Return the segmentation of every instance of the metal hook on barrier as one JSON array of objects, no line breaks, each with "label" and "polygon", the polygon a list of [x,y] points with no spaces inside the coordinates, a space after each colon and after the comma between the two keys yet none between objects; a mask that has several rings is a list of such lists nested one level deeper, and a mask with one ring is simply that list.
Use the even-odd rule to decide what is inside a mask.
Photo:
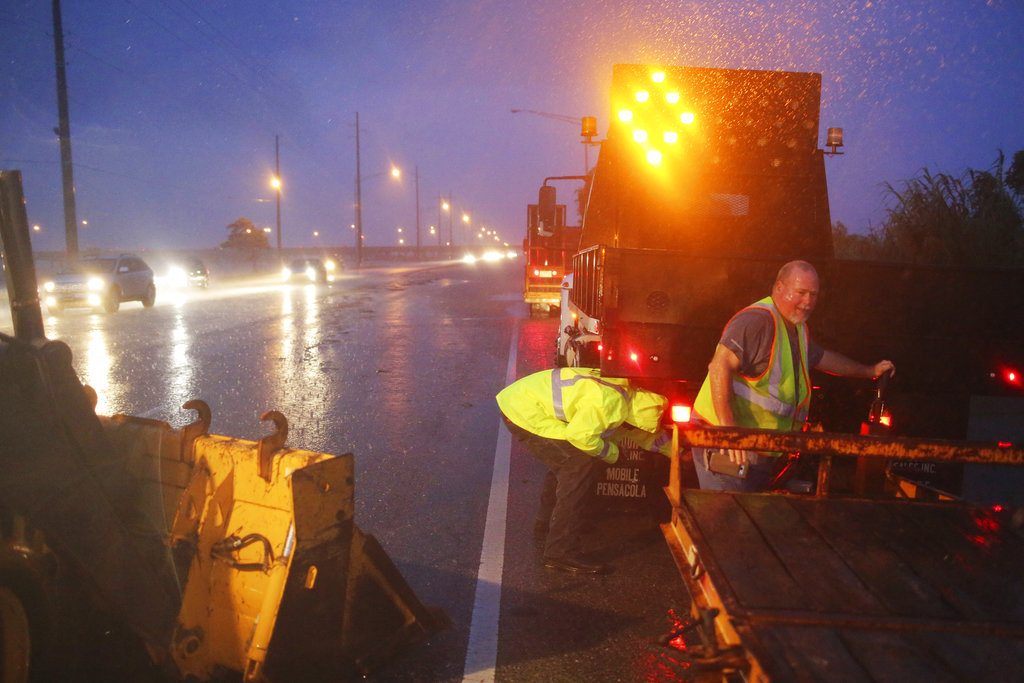
[{"label": "metal hook on barrier", "polygon": [[207,403],[199,399],[191,399],[181,406],[186,410],[195,410],[198,414],[197,419],[191,423],[184,426],[181,431],[181,450],[179,458],[183,461],[194,462],[194,442],[196,438],[209,432],[212,416],[211,410]]},{"label": "metal hook on barrier", "polygon": [[274,453],[284,447],[288,433],[288,423],[286,418],[280,411],[270,410],[262,414],[260,418],[263,421],[272,421],[275,426],[275,431],[259,440],[257,448],[259,472],[259,476],[268,481],[271,477],[270,465]]}]

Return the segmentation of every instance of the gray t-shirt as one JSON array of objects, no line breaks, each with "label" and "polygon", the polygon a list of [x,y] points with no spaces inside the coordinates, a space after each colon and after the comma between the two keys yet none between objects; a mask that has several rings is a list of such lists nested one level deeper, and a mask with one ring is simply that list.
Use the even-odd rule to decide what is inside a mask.
[{"label": "gray t-shirt", "polygon": [[[719,343],[736,354],[740,362],[739,373],[748,377],[758,377],[767,369],[775,334],[773,318],[770,312],[761,308],[747,308],[735,315],[725,328]],[[796,326],[784,320],[793,354],[793,368],[799,367],[799,351]],[[824,349],[808,338],[808,363],[811,368],[816,367],[824,355]]]}]

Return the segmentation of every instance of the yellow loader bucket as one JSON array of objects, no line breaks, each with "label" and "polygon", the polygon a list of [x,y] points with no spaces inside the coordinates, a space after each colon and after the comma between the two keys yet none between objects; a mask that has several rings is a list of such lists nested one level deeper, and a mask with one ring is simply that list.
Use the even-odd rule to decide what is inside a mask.
[{"label": "yellow loader bucket", "polygon": [[240,672],[245,681],[280,680],[343,680],[371,672],[403,647],[449,625],[442,611],[422,605],[376,541],[354,526],[353,454],[336,456],[285,447],[287,422],[282,414],[270,411],[261,419],[274,421],[276,432],[256,442],[208,434],[210,411],[204,403],[192,400],[184,406],[199,411],[200,420],[177,431],[164,422],[121,416],[103,420],[112,441],[139,463],[159,462],[159,473],[139,466],[140,479],[159,477],[164,503],[151,505],[155,514],[163,513],[170,522],[168,539],[182,585],[182,601],[169,649],[180,676],[208,680],[228,670]]}]

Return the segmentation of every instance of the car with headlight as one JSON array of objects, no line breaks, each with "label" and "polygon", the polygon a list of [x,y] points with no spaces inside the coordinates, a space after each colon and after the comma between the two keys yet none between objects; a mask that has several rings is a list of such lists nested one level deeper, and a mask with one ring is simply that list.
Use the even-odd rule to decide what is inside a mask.
[{"label": "car with headlight", "polygon": [[190,288],[206,289],[209,285],[209,270],[201,259],[194,257],[186,257],[170,262],[166,268],[164,279],[170,287],[179,289]]},{"label": "car with headlight", "polygon": [[282,278],[286,283],[300,284],[334,282],[337,263],[330,259],[325,261],[318,258],[301,258],[294,260],[282,269]]},{"label": "car with headlight", "polygon": [[59,315],[66,308],[79,307],[101,309],[109,313],[118,312],[121,303],[128,301],[138,301],[148,308],[155,304],[156,294],[153,270],[140,258],[129,253],[116,256],[84,257],[72,262],[52,279],[45,282],[43,287],[44,300],[50,313]]}]

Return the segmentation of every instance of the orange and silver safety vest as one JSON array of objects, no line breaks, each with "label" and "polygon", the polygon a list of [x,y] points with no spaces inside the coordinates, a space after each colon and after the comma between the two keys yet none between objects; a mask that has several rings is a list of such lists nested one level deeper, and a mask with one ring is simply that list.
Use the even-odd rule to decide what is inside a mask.
[{"label": "orange and silver safety vest", "polygon": [[525,430],[542,437],[566,440],[580,450],[609,464],[617,462],[619,450],[613,438],[614,432],[626,422],[648,433],[658,432],[667,399],[659,394],[630,386],[627,379],[602,377],[596,368],[559,368],[534,373],[518,380],[497,394],[496,399],[503,414],[513,423]]},{"label": "orange and silver safety vest", "polygon": [[[754,377],[734,375],[732,379],[732,407],[736,426],[791,431],[800,429],[807,416],[810,396],[810,387],[808,367],[808,332],[805,324],[797,324],[800,366],[795,369],[789,337],[783,318],[769,296],[744,310],[756,308],[768,311],[773,317],[775,333],[769,364],[761,375]],[[705,378],[694,405],[695,412],[714,426],[721,424],[712,402],[709,379]]]}]

